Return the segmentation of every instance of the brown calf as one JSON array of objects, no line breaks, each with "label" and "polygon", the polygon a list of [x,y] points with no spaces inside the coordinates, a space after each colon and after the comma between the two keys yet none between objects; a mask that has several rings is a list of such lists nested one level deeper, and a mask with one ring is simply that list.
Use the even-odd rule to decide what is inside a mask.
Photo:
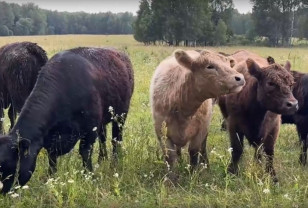
[{"label": "brown calf", "polygon": [[243,151],[243,140],[244,136],[248,139],[249,143],[255,147],[256,151],[256,159],[261,159],[259,148],[263,149],[267,157],[266,169],[273,177],[277,182],[275,171],[273,167],[274,147],[275,142],[278,136],[280,125],[280,114],[291,114],[297,111],[298,106],[298,102],[294,97],[292,93],[292,86],[294,82],[292,75],[290,73],[290,64],[288,61],[285,67],[275,64],[269,65],[266,59],[247,51],[239,51],[231,56],[239,63],[235,67],[236,70],[244,73],[246,84],[241,92],[224,96],[219,98],[219,105],[222,111],[223,115],[227,120],[227,125],[230,136],[232,150],[232,159],[228,169],[232,173],[238,173],[238,163]]}]

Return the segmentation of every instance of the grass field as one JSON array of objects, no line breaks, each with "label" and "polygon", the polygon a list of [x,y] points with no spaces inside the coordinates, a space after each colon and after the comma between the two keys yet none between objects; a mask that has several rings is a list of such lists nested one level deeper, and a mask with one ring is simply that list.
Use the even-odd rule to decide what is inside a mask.
[{"label": "grass field", "polygon": [[[103,162],[100,166],[96,165],[93,173],[84,173],[80,156],[77,149],[59,159],[57,174],[51,178],[47,176],[48,163],[45,150],[42,150],[39,156],[35,173],[28,184],[28,189],[16,188],[13,193],[4,197],[0,195],[0,207],[122,207],[308,207],[308,167],[301,167],[298,162],[300,149],[295,127],[291,125],[284,125],[281,129],[275,152],[275,166],[279,180],[279,184],[272,184],[269,176],[264,172],[264,168],[254,162],[253,150],[245,141],[245,150],[240,166],[240,176],[234,176],[226,175],[227,165],[230,159],[228,134],[220,131],[221,115],[216,105],[214,112],[214,116],[211,124],[207,150],[209,155],[210,167],[202,169],[196,173],[190,174],[187,167],[188,161],[188,155],[186,150],[183,155],[184,161],[177,167],[180,174],[179,184],[168,186],[164,184],[165,169],[154,133],[149,103],[149,90],[150,80],[154,70],[161,60],[172,53],[176,49],[171,47],[153,46],[146,47],[135,41],[132,36],[105,36],[70,35],[66,36],[45,36],[0,38],[0,46],[7,43],[26,40],[36,42],[47,51],[49,57],[62,50],[78,46],[110,46],[127,51],[133,63],[135,74],[135,88],[128,117],[125,128],[123,145],[124,149],[124,156],[116,168],[110,168],[110,160]],[[245,48],[264,56],[272,55],[280,64],[290,59],[293,69],[308,72],[308,48],[282,48],[246,47]],[[222,47],[214,49],[230,53],[243,47]],[[93,159],[94,164],[97,164],[97,143]],[[110,149],[110,143],[111,139],[109,134],[108,144]],[[5,119],[6,124],[10,123]]]}]

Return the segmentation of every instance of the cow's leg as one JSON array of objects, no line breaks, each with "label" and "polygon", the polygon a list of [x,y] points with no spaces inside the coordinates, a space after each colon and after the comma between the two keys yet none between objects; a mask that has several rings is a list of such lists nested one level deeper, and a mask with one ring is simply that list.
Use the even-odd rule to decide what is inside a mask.
[{"label": "cow's leg", "polygon": [[48,172],[51,176],[52,175],[57,172],[57,156],[54,152],[48,151],[48,153],[49,167]]},{"label": "cow's leg", "polygon": [[4,128],[4,124],[3,126],[4,122],[4,104],[2,98],[0,101],[0,118],[1,116],[0,120],[1,118],[0,125],[0,134],[3,135],[5,133]]},{"label": "cow's leg", "polygon": [[91,171],[93,170],[92,163],[92,159],[93,145],[95,141],[96,137],[96,132],[91,131],[93,132],[87,134],[86,137],[81,139],[80,142],[79,152],[81,156],[83,161],[83,165],[87,170]]},{"label": "cow's leg", "polygon": [[116,159],[118,156],[118,154],[121,154],[121,144],[123,139],[122,137],[123,131],[123,127],[125,123],[126,118],[126,114],[121,115],[123,116],[119,116],[119,118],[117,121],[113,121],[112,124],[112,136],[113,156]]},{"label": "cow's leg", "polygon": [[207,141],[208,133],[207,133],[202,142],[201,147],[201,154],[200,163],[203,163],[207,165],[208,167],[209,165],[209,160],[207,154],[206,145]]},{"label": "cow's leg", "polygon": [[218,105],[222,114],[223,117],[221,125],[221,129],[222,131],[226,131],[227,129],[227,118],[228,116],[226,104],[226,96],[220,96],[218,100]]},{"label": "cow's leg", "polygon": [[177,159],[178,154],[177,150],[177,146],[168,138],[167,139],[160,142],[164,156],[168,173],[168,177],[172,180],[170,181],[176,181],[177,179],[177,174],[174,172],[175,166]]},{"label": "cow's leg", "polygon": [[10,121],[11,125],[10,126],[10,130],[12,129],[15,124],[16,114],[17,116],[16,111],[13,106],[12,103],[9,108],[8,114]]},{"label": "cow's leg", "polygon": [[301,146],[302,150],[301,151],[299,160],[302,165],[306,165],[307,161],[307,156],[308,140],[308,136],[307,138],[308,134],[305,132],[301,132],[300,135],[301,142]]},{"label": "cow's leg", "polygon": [[[266,158],[266,172],[268,172],[272,177],[274,182],[278,182],[278,179],[277,179],[275,170],[273,165],[274,159],[274,148],[276,141],[276,140],[278,137],[279,130],[280,126],[280,123],[277,123],[277,125],[274,125],[275,120],[274,122],[273,120],[273,127],[269,134],[265,135],[264,138],[263,142],[264,146],[264,150]],[[280,122],[279,120],[278,122]]]},{"label": "cow's leg", "polygon": [[100,164],[102,160],[104,160],[108,159],[108,157],[106,145],[107,132],[106,131],[106,127],[105,124],[102,128],[102,130],[99,135],[99,154],[98,161]]},{"label": "cow's leg", "polygon": [[231,142],[232,154],[231,163],[229,164],[228,171],[229,173],[236,174],[238,173],[238,163],[240,159],[243,152],[243,139],[244,135],[242,133],[238,133],[233,127],[231,128],[229,127],[230,140]]}]

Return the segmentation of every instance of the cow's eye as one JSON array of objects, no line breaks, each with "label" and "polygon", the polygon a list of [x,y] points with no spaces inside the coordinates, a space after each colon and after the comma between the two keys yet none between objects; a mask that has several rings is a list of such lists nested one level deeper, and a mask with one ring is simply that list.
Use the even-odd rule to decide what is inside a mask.
[{"label": "cow's eye", "polygon": [[277,85],[273,82],[268,82],[268,85],[270,86],[274,86]]},{"label": "cow's eye", "polygon": [[214,66],[213,65],[209,65],[208,64],[207,69],[214,69]]}]

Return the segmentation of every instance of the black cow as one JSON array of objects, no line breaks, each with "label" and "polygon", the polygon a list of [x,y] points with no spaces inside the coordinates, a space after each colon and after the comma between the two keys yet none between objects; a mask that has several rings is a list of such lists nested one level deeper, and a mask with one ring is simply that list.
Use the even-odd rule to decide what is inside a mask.
[{"label": "black cow", "polygon": [[[11,124],[11,129],[14,125],[16,116],[16,113],[21,111],[21,109],[32,90],[36,81],[38,73],[43,65],[47,62],[48,59],[45,51],[39,46],[35,43],[27,42],[18,42],[16,43],[8,44],[0,48],[0,115],[3,119],[4,115],[4,109],[9,108],[8,114]],[[0,134],[3,134],[3,122],[0,122]]]},{"label": "black cow", "polygon": [[[49,60],[40,72],[34,88],[26,102],[15,125],[9,135],[0,137],[0,166],[1,180],[3,184],[3,193],[8,192],[14,182],[15,175],[19,185],[27,184],[35,168],[37,155],[43,146],[48,152],[51,171],[56,171],[56,158],[70,151],[75,145],[79,138],[81,139],[79,149],[85,168],[91,171],[92,167],[91,156],[94,143],[97,135],[105,147],[105,128],[108,123],[112,122],[113,151],[116,152],[117,142],[122,141],[122,130],[129,107],[134,85],[132,66],[128,57],[124,54],[113,49],[93,48],[78,48],[58,53]],[[106,148],[100,148],[100,159],[106,157]],[[114,109],[110,114],[110,105]]]},{"label": "black cow", "polygon": [[292,74],[294,78],[295,82],[293,90],[293,93],[295,97],[299,102],[299,109],[295,114],[291,115],[282,115],[282,123],[286,123],[295,124],[296,126],[302,147],[302,151],[301,151],[299,160],[302,165],[306,165],[307,161],[308,136],[308,127],[307,129],[308,121],[308,74],[302,73],[295,71],[291,71]]}]

